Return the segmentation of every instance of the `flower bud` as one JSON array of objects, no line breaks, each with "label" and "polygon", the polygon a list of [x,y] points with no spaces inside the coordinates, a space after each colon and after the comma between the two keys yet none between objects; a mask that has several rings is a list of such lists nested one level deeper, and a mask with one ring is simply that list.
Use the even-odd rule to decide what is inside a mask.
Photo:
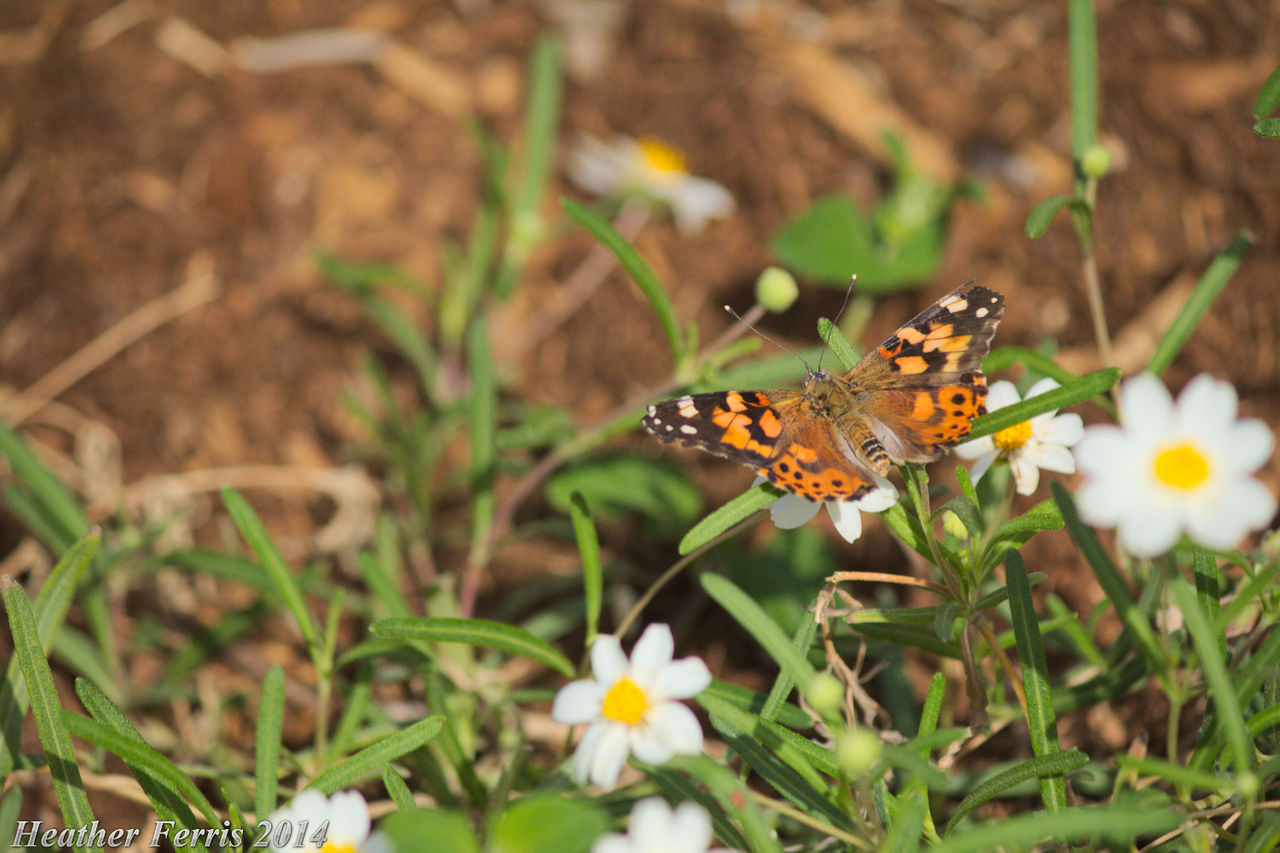
[{"label": "flower bud", "polygon": [[775,313],[782,313],[789,309],[798,297],[798,286],[793,276],[785,270],[775,266],[770,266],[765,269],[757,279],[755,291],[756,299],[766,310]]}]

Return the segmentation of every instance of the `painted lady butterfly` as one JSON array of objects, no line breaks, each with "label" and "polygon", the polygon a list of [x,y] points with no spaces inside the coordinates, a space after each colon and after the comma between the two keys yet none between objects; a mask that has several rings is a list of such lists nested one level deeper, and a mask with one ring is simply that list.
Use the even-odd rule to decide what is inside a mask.
[{"label": "painted lady butterfly", "polygon": [[970,282],[944,296],[867,354],[848,374],[839,377],[821,369],[808,371],[803,391],[731,391],[688,395],[649,406],[642,426],[662,441],[697,447],[749,466],[777,486],[812,501],[854,500],[873,489],[876,475],[886,476],[891,462],[928,462],[939,458],[969,432],[972,420],[986,411],[987,384],[979,362],[986,355],[1004,310],[1003,295]]}]

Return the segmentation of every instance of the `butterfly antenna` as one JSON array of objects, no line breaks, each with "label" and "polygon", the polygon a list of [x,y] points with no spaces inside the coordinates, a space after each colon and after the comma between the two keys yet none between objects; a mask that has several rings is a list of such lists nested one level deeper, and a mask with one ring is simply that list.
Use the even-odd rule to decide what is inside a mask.
[{"label": "butterfly antenna", "polygon": [[[856,282],[856,274],[851,276],[844,300],[836,316],[833,326],[838,326],[849,301]],[[822,359],[829,347],[827,341],[824,339],[824,345],[818,361],[818,369],[821,370],[821,363]]]},{"label": "butterfly antenna", "polygon": [[812,369],[807,362],[798,353],[762,332],[747,321],[732,308],[728,305],[724,305],[724,310],[761,338],[799,359],[806,368],[806,373],[813,373]]}]

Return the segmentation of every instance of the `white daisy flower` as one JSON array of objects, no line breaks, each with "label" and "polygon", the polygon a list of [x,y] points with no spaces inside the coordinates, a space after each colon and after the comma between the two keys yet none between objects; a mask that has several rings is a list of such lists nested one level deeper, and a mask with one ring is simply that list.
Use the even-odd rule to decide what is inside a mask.
[{"label": "white daisy flower", "polygon": [[[961,458],[976,461],[971,471],[971,478],[975,484],[998,458],[1006,461],[1012,471],[1017,493],[1031,495],[1038,488],[1040,468],[1066,474],[1076,473],[1075,459],[1067,448],[1079,442],[1084,433],[1081,416],[1073,413],[1059,415],[1053,410],[986,436],[959,445],[953,451]],[[1013,383],[1001,380],[991,384],[987,397],[987,411],[994,411],[1022,401]],[[1046,378],[1033,385],[1028,392],[1027,399],[1041,395],[1060,386],[1054,379]]]},{"label": "white daisy flower", "polygon": [[602,635],[595,640],[591,650],[592,680],[579,680],[564,686],[555,697],[552,714],[556,721],[571,725],[591,723],[576,749],[573,777],[582,785],[588,780],[604,788],[613,787],[630,752],[645,763],[660,764],[677,754],[696,754],[701,751],[703,738],[700,724],[690,708],[674,700],[694,697],[711,683],[711,675],[705,664],[695,656],[673,661],[674,641],[669,626],[654,623],[646,628],[634,647],[629,662],[616,636]]},{"label": "white daisy flower", "polygon": [[639,801],[634,807],[629,817],[627,834],[610,833],[600,837],[592,846],[591,853],[735,853],[727,848],[720,847],[709,849],[712,838],[712,821],[707,811],[694,802],[683,802],[673,810],[662,798],[655,797]]},{"label": "white daisy flower", "polygon": [[[849,543],[860,537],[862,531],[861,512],[882,512],[898,501],[898,492],[892,483],[876,475],[876,486],[863,497],[850,501],[827,501],[820,504],[795,494],[787,494],[774,501],[769,508],[771,521],[780,529],[793,529],[803,526],[816,516],[820,506],[825,506],[838,533]],[[765,482],[765,478],[757,476],[752,486]]]},{"label": "white daisy flower", "polygon": [[645,137],[638,140],[620,135],[608,144],[586,136],[571,153],[568,168],[569,177],[582,188],[605,197],[635,194],[662,202],[671,208],[678,227],[687,234],[700,230],[708,219],[725,217],[734,210],[735,202],[728,190],[716,182],[689,174],[683,153],[656,139]]},{"label": "white daisy flower", "polygon": [[362,795],[355,791],[337,792],[330,799],[318,790],[310,789],[300,793],[286,806],[273,812],[269,819],[271,849],[280,853],[392,853],[393,847],[388,837],[380,832],[370,833],[371,823],[368,807]]},{"label": "white daisy flower", "polygon": [[1231,385],[1203,374],[1190,381],[1175,402],[1156,376],[1143,372],[1123,385],[1120,407],[1121,427],[1106,425],[1090,426],[1075,450],[1076,463],[1087,478],[1077,497],[1082,518],[1096,527],[1118,527],[1119,543],[1132,554],[1150,558],[1171,548],[1184,529],[1198,544],[1223,550],[1235,545],[1248,531],[1265,527],[1276,513],[1276,499],[1251,475],[1270,458],[1275,437],[1259,419],[1237,420],[1237,393]]}]

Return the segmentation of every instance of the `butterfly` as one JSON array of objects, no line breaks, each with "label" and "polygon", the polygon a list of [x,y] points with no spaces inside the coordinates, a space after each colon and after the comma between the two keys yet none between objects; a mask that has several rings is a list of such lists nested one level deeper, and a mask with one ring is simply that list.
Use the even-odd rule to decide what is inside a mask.
[{"label": "butterfly", "polygon": [[664,442],[696,447],[749,466],[776,486],[814,502],[855,500],[871,491],[894,462],[929,462],[937,459],[969,433],[973,419],[986,413],[987,384],[980,366],[1004,312],[1004,296],[970,281],[938,300],[872,350],[843,376],[809,368],[803,390],[727,391],[688,395],[650,405],[641,423],[646,430]]}]

